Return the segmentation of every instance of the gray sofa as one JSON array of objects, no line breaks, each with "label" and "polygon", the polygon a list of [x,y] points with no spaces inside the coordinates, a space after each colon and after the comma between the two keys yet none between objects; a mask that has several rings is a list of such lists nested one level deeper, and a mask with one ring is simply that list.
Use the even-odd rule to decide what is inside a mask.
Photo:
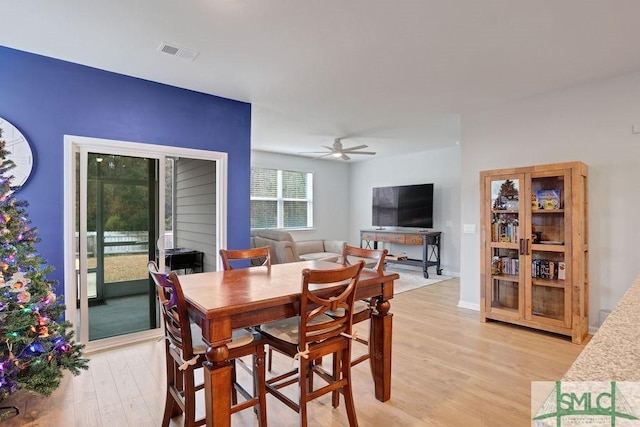
[{"label": "gray sofa", "polygon": [[308,240],[306,241],[299,241],[295,242],[296,251],[301,260],[322,260],[342,263],[342,254],[344,246],[347,243],[345,241],[327,240]]},{"label": "gray sofa", "polygon": [[341,262],[343,248],[346,243],[345,241],[316,239],[318,240],[295,241],[290,233],[286,231],[274,229],[259,229],[251,231],[251,239],[252,247],[269,246],[271,249],[272,264],[294,262],[304,260],[324,260],[336,262]]}]

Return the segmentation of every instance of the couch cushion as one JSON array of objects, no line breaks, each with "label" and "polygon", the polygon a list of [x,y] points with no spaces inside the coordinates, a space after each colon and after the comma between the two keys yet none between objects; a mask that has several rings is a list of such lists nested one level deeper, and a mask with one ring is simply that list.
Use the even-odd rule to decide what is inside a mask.
[{"label": "couch cushion", "polygon": [[336,240],[324,240],[323,243],[325,252],[329,252],[333,253],[342,254],[344,250],[345,244],[346,246],[346,241]]},{"label": "couch cushion", "polygon": [[325,250],[323,240],[309,240],[305,241],[296,241],[295,244],[297,253],[301,256],[305,254],[316,253],[324,252]]},{"label": "couch cushion", "polygon": [[284,263],[300,261],[300,259],[295,249],[295,246],[293,242],[285,241],[280,241],[276,242],[273,242],[273,247],[277,255],[277,263]]},{"label": "couch cushion", "polygon": [[301,259],[306,261],[317,260],[336,262],[341,258],[342,255],[328,252],[313,252],[315,253],[298,254]]},{"label": "couch cushion", "polygon": [[252,241],[253,247],[258,247],[269,246],[274,243],[276,243],[274,241],[270,239],[266,239],[258,236],[252,238]]},{"label": "couch cushion", "polygon": [[290,233],[282,230],[272,229],[255,229],[250,232],[253,247],[269,246],[271,249],[272,264],[276,264],[290,262],[299,261],[294,245],[293,238]]},{"label": "couch cushion", "polygon": [[[251,241],[252,247],[256,247],[269,246],[271,254],[271,263],[276,264],[300,261],[293,242],[285,241],[276,241],[257,236],[252,236]],[[253,265],[261,265],[261,263],[256,261]]]}]

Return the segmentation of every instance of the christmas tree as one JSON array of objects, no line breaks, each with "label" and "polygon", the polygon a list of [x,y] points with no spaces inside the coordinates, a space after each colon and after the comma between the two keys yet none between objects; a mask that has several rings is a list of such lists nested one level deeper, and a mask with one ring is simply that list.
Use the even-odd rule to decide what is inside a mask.
[{"label": "christmas tree", "polygon": [[499,193],[497,198],[495,199],[493,209],[506,209],[507,200],[518,200],[518,195],[519,193],[513,181],[507,178],[501,185]]},{"label": "christmas tree", "polygon": [[83,346],[73,341],[73,331],[66,330],[72,326],[69,322],[61,320],[65,307],[53,290],[55,283],[46,278],[53,270],[36,251],[35,244],[40,241],[35,228],[31,228],[26,211],[27,201],[17,201],[14,194],[19,188],[12,187],[10,171],[15,165],[7,157],[7,152],[0,128],[0,402],[19,389],[49,396],[59,385],[65,369],[76,375],[88,367],[88,360],[82,357]]}]

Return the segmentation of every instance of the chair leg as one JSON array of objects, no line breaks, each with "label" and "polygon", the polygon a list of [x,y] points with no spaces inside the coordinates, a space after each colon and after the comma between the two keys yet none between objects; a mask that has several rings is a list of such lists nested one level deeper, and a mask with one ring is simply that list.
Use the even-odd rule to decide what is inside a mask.
[{"label": "chair leg", "polygon": [[179,415],[180,409],[177,403],[174,399],[169,390],[169,386],[167,386],[165,401],[165,405],[162,423],[162,427],[168,427],[170,423],[171,418],[175,416]]},{"label": "chair leg", "polygon": [[[358,425],[353,396],[352,389],[351,364],[347,362],[348,363],[341,363],[341,368],[342,378],[346,379],[346,384],[341,388],[344,396],[346,409],[350,427],[357,427]],[[348,361],[351,352],[349,346],[343,350],[341,359],[344,361]]]},{"label": "chair leg", "polygon": [[315,362],[314,360],[312,361],[308,361],[307,366],[306,379],[307,377],[307,389],[309,393],[313,392],[314,388],[314,375],[313,366]]},{"label": "chair leg", "polygon": [[272,363],[273,351],[271,347],[269,347],[268,354],[268,364],[267,368],[268,372],[271,372],[272,368]]},{"label": "chair leg", "polygon": [[253,374],[254,386],[254,393],[257,393],[259,402],[258,407],[259,410],[258,415],[258,425],[261,427],[266,427],[267,425],[266,391],[265,380],[265,352],[263,346],[259,346],[256,351],[253,357],[254,363],[254,370]]},{"label": "chair leg", "polygon": [[373,346],[373,329],[372,320],[370,317],[369,324],[369,336],[367,344],[367,349],[369,356],[369,362],[372,379],[374,376],[374,367]]},{"label": "chair leg", "polygon": [[308,389],[310,393],[314,390],[313,385],[314,380],[313,373],[313,367],[315,366],[322,365],[322,357],[318,357],[309,363],[309,384]]},{"label": "chair leg", "polygon": [[307,427],[307,397],[308,391],[307,387],[308,383],[308,378],[313,374],[309,371],[307,361],[304,357],[300,357],[299,382],[300,392],[299,403],[299,407],[300,423],[301,427]]},{"label": "chair leg", "polygon": [[232,377],[231,390],[232,396],[231,395],[232,405],[236,405],[237,403],[237,391],[235,385],[237,383],[237,379],[236,374],[237,366],[236,359],[233,359],[232,365]]},{"label": "chair leg", "polygon": [[[339,353],[334,353],[332,360],[333,360],[332,365],[332,373],[334,381],[336,381],[339,379],[340,365],[340,357]],[[339,390],[333,390],[332,393],[332,406],[337,409],[339,405]]]},{"label": "chair leg", "polygon": [[180,373],[176,373],[176,367],[171,356],[167,353],[166,358],[166,372],[167,376],[166,383],[166,392],[165,405],[162,423],[163,427],[169,426],[170,420],[175,416],[182,414],[180,407],[171,394],[170,390],[176,386],[176,378]]},{"label": "chair leg", "polygon": [[184,416],[184,427],[195,427],[196,415],[195,383],[193,370],[191,367],[183,371],[184,391],[184,403],[185,407]]}]

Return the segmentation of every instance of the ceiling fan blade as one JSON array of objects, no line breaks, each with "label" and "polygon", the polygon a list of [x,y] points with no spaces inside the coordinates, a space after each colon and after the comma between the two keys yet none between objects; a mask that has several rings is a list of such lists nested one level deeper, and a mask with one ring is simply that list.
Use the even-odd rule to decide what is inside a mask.
[{"label": "ceiling fan blade", "polygon": [[351,147],[343,149],[343,152],[351,152],[355,150],[358,150],[369,147],[366,145],[359,145],[357,146]]},{"label": "ceiling fan blade", "polygon": [[317,159],[329,156],[333,156],[340,159],[347,161],[352,159],[346,154],[352,154],[375,155],[377,152],[367,151],[357,151],[368,147],[367,145],[363,144],[347,148],[343,148],[341,141],[341,138],[336,138],[334,141],[333,146],[322,145],[321,147],[327,149],[328,152],[319,151],[301,152],[298,154],[323,154],[313,158]]}]

